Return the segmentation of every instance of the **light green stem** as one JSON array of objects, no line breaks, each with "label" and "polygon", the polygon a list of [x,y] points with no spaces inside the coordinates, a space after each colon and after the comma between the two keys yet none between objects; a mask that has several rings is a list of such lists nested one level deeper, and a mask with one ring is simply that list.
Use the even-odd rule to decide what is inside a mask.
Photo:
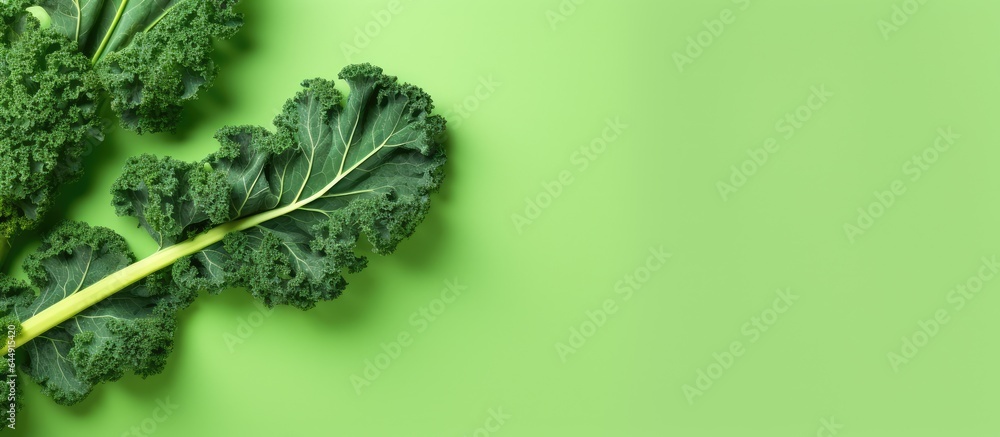
[{"label": "light green stem", "polygon": [[[220,241],[229,233],[246,229],[262,222],[261,217],[266,214],[260,214],[237,221],[224,224],[183,242],[165,248],[149,256],[107,276],[82,290],[67,297],[22,322],[22,330],[15,340],[15,345],[19,347],[86,309],[150,275],[171,265],[181,258],[191,255]],[[4,346],[0,354],[6,354],[8,347]]]},{"label": "light green stem", "polygon": [[[349,168],[341,171],[324,187],[307,198],[301,198],[302,188],[293,202],[283,207],[263,212],[231,222],[220,225],[185,241],[162,249],[152,255],[107,276],[84,289],[65,298],[22,322],[22,332],[14,339],[17,346],[22,345],[104,299],[154,273],[173,264],[179,259],[196,253],[220,241],[230,233],[242,231],[297,210],[323,197],[341,181],[386,146],[387,139]],[[7,353],[6,344],[0,351],[0,355]],[[352,192],[340,195],[356,194]],[[309,180],[309,174],[304,180]]]},{"label": "light green stem", "polygon": [[111,25],[109,29],[102,40],[91,61],[95,65],[100,58],[112,37],[123,15],[129,0],[122,0]]},{"label": "light green stem", "polygon": [[[179,259],[196,253],[220,241],[230,233],[242,231],[297,210],[322,197],[348,174],[381,149],[384,144],[374,150],[348,171],[340,173],[325,187],[308,198],[300,199],[286,206],[220,225],[185,241],[162,249],[149,256],[107,276],[82,290],[67,297],[22,322],[22,330],[15,340],[16,347],[20,346],[69,319],[86,309],[150,275],[173,264]],[[0,351],[0,355],[7,353],[6,344]]]},{"label": "light green stem", "polygon": [[[144,259],[134,263],[123,269],[109,275],[86,288],[69,296],[22,322],[22,330],[15,340],[15,346],[19,347],[102,300],[155,272],[171,265],[179,259],[192,254],[221,240],[228,231],[221,226],[184,242],[163,249]],[[6,354],[8,348],[5,344],[0,354]]]}]

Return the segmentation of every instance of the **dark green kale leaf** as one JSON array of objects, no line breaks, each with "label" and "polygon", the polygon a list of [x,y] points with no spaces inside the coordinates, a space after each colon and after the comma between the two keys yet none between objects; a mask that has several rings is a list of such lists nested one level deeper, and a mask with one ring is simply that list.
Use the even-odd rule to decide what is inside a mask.
[{"label": "dark green kale leaf", "polygon": [[360,235],[365,234],[377,254],[391,253],[400,241],[412,234],[427,212],[430,193],[438,188],[443,177],[444,151],[439,141],[445,125],[444,119],[431,113],[431,98],[417,87],[400,83],[368,64],[346,67],[339,76],[352,88],[343,107],[342,96],[330,81],[319,79],[305,81],[305,89],[288,102],[275,121],[276,132],[249,126],[223,128],[217,135],[222,149],[200,163],[181,165],[168,158],[141,157],[130,160],[112,191],[118,214],[135,216],[157,241],[167,245],[193,237],[209,228],[224,230],[216,243],[174,264],[174,280],[186,288],[216,291],[232,286],[246,287],[267,305],[288,304],[305,309],[338,296],[346,285],[342,273],[360,271],[367,261],[354,253]]},{"label": "dark green kale leaf", "polygon": [[242,17],[233,10],[235,0],[0,0],[0,260],[6,246],[6,239],[19,231],[36,226],[52,204],[56,190],[81,174],[82,156],[103,138],[100,108],[110,106],[123,126],[138,132],[154,132],[174,129],[179,121],[182,105],[212,84],[218,68],[212,59],[213,41],[230,37],[242,26]]},{"label": "dark green kale leaf", "polygon": [[185,102],[196,98],[199,91],[211,85],[217,73],[217,67],[210,56],[213,50],[213,40],[230,38],[242,25],[242,17],[233,10],[236,0],[40,0],[38,4],[50,14],[54,30],[77,42],[81,51],[92,60],[109,95],[112,109],[119,115],[122,125],[138,132],[155,132],[174,129],[179,120],[181,107]]},{"label": "dark green kale leaf", "polygon": [[0,238],[34,226],[52,205],[59,186],[80,176],[82,156],[95,144],[103,140],[102,126],[97,103],[100,95],[100,83],[87,58],[78,52],[74,43],[54,33],[40,31],[36,20],[11,20],[0,22],[5,39],[0,45]]}]

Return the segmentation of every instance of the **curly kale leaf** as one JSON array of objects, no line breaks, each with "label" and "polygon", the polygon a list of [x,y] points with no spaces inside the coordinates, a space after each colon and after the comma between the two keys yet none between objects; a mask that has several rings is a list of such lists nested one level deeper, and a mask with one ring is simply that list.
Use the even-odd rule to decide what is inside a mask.
[{"label": "curly kale leaf", "polygon": [[173,130],[179,120],[181,105],[195,98],[200,90],[209,86],[215,79],[217,68],[211,57],[213,40],[230,38],[242,25],[241,15],[232,10],[237,0],[40,0],[39,4],[51,16],[52,28],[78,44],[81,51],[92,60],[109,95],[112,109],[119,115],[122,125],[137,132]]},{"label": "curly kale leaf", "polygon": [[77,51],[75,44],[54,33],[39,31],[37,21],[7,19],[0,26],[6,37],[0,45],[0,237],[6,237],[20,230],[33,227],[51,206],[58,186],[80,176],[82,156],[95,144],[104,139],[97,101],[100,94],[100,84],[87,59]]},{"label": "curly kale leaf", "polygon": [[[19,356],[23,355],[19,369],[40,385],[45,393],[61,404],[73,404],[80,401],[100,382],[117,380],[129,372],[145,377],[161,371],[171,350],[176,312],[187,306],[195,294],[179,289],[169,279],[169,275],[161,273],[153,275],[93,305],[26,344],[16,346],[15,353]],[[51,234],[40,249],[26,260],[24,267],[31,285],[9,277],[0,277],[0,317],[23,321],[44,309],[134,262],[134,256],[128,249],[123,238],[106,228],[93,227],[80,223],[66,223]],[[37,298],[34,289],[40,290]]]},{"label": "curly kale leaf", "polygon": [[288,304],[305,309],[338,296],[346,285],[342,273],[360,271],[367,261],[354,253],[360,234],[366,235],[376,253],[388,254],[415,229],[427,212],[430,193],[438,188],[443,178],[444,151],[439,141],[445,125],[444,119],[431,113],[431,98],[417,87],[398,83],[395,77],[384,75],[381,69],[366,64],[346,67],[339,75],[352,89],[345,106],[333,83],[319,78],[302,83],[305,89],[287,102],[275,121],[275,133],[259,127],[227,127],[217,133],[222,149],[196,165],[145,156],[131,160],[112,190],[118,214],[136,216],[144,228],[164,246],[196,236],[176,246],[207,240],[213,243],[174,264],[172,271],[175,282],[186,288],[217,291],[230,286],[243,286],[267,305]]},{"label": "curly kale leaf", "polygon": [[286,103],[273,132],[259,127],[230,127],[219,130],[220,150],[197,164],[144,156],[131,160],[112,189],[117,212],[134,216],[161,245],[161,250],[137,262],[121,237],[109,230],[78,223],[64,224],[48,237],[41,248],[24,263],[31,284],[0,275],[0,320],[21,326],[16,338],[21,370],[59,403],[70,404],[80,401],[100,382],[115,380],[128,373],[146,376],[160,371],[172,347],[176,313],[190,303],[199,288],[214,291],[233,286],[245,287],[267,305],[287,304],[305,309],[338,296],[346,285],[343,274],[362,270],[367,260],[355,253],[363,233],[376,253],[390,253],[411,233],[427,213],[430,193],[440,187],[446,157],[440,140],[446,124],[443,118],[432,114],[431,98],[414,86],[402,84],[371,65],[347,66],[340,74],[352,90],[345,100],[330,81],[315,79],[304,82],[305,89]]},{"label": "curly kale leaf", "polygon": [[[53,203],[54,194],[63,184],[80,176],[82,155],[104,139],[99,108],[109,103],[123,126],[139,132],[170,130],[178,123],[182,105],[212,83],[218,70],[211,57],[213,40],[231,37],[242,25],[241,16],[233,10],[234,0],[0,0],[0,245],[15,232],[35,226]],[[48,29],[40,29],[38,17],[44,16]]]},{"label": "curly kale leaf", "polygon": [[146,190],[123,190],[115,201],[119,208],[119,213],[137,216],[142,227],[153,236],[161,248],[180,242],[183,230],[199,223],[219,223],[227,220],[228,182],[222,173],[212,171],[197,163],[189,163],[167,158],[160,159],[150,155],[141,155],[131,159],[123,174],[116,182],[116,186],[141,187],[152,187]]}]

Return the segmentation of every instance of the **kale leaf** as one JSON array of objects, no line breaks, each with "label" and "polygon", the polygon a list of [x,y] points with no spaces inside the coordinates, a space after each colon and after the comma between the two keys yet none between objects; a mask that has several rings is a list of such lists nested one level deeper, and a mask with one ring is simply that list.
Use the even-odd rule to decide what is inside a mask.
[{"label": "kale leaf", "polygon": [[222,148],[200,162],[188,163],[145,155],[131,159],[112,189],[117,213],[134,217],[162,247],[155,253],[136,262],[121,237],[106,229],[71,223],[61,226],[25,264],[31,285],[0,275],[0,318],[20,324],[16,350],[28,354],[22,370],[59,403],[77,403],[99,382],[114,380],[129,372],[144,376],[160,371],[171,347],[175,313],[186,306],[201,288],[215,293],[229,287],[244,287],[268,306],[287,304],[304,310],[340,295],[347,283],[343,275],[364,269],[367,260],[356,253],[360,237],[365,236],[376,254],[389,254],[412,233],[428,212],[430,194],[441,186],[446,158],[442,142],[446,120],[432,113],[431,97],[415,86],[400,83],[368,64],[347,66],[339,75],[352,89],[346,100],[330,80],[308,79],[275,120],[276,131],[251,126],[225,127],[216,134]]}]

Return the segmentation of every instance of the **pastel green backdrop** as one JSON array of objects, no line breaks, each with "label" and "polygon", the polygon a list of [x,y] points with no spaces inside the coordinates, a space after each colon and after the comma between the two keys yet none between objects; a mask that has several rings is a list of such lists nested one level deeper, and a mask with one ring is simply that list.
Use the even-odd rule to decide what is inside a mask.
[{"label": "pastel green backdrop", "polygon": [[[242,0],[247,25],[234,42],[219,48],[219,84],[188,109],[180,133],[138,137],[118,130],[87,160],[88,176],[65,190],[61,215],[114,228],[143,256],[155,249],[133,220],[113,216],[108,190],[126,158],[145,151],[194,161],[217,148],[211,134],[224,124],[269,124],[303,78],[332,77],[347,63],[369,61],[427,90],[450,121],[448,180],[416,235],[390,257],[374,258],[341,298],[305,312],[283,307],[265,314],[240,290],[202,298],[182,314],[176,350],[163,374],[105,385],[79,406],[59,407],[29,385],[19,420],[20,435],[46,436],[159,435],[538,436],[889,436],[996,436],[995,411],[1000,399],[997,346],[1000,280],[991,281],[1000,243],[998,98],[1000,94],[1000,6],[988,1],[640,1],[556,0],[507,2]],[[38,241],[29,235],[14,252],[21,259]]]}]

